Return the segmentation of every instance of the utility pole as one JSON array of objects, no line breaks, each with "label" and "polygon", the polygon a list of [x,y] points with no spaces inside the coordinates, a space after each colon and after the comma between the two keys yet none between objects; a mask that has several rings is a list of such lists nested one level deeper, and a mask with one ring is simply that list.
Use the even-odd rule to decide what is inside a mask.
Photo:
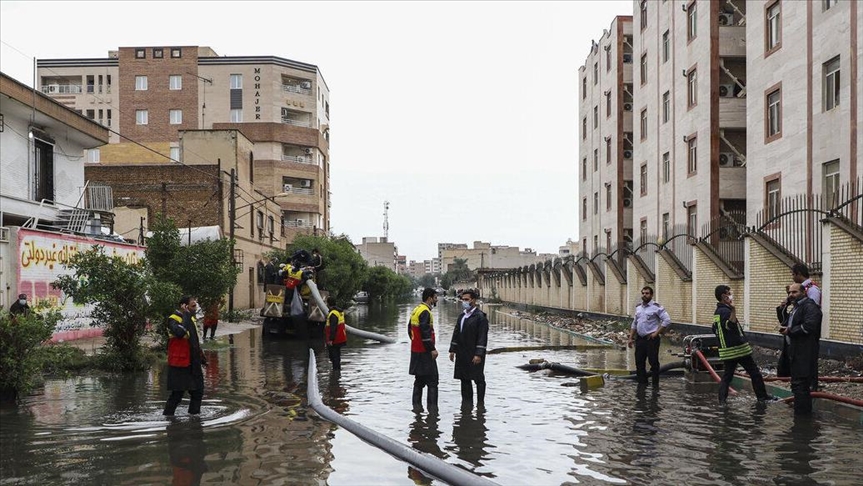
[{"label": "utility pole", "polygon": [[139,244],[143,247],[145,243],[144,226],[145,217],[140,217],[139,234]]},{"label": "utility pole", "polygon": [[388,231],[389,227],[388,218],[389,201],[384,201],[384,224],[383,222],[384,238],[388,240]]},{"label": "utility pole", "polygon": [[167,185],[164,181],[162,184],[162,199],[161,203],[162,207],[162,214],[163,218],[167,218]]},{"label": "utility pole", "polygon": [[188,219],[188,245],[190,248],[191,244],[192,219]]},{"label": "utility pole", "polygon": [[[235,168],[232,168],[230,172],[229,209],[229,234],[232,262],[236,265],[234,253],[235,220],[236,216],[235,185]],[[229,322],[233,322],[234,296],[234,288],[232,287],[229,291],[228,310]]]}]

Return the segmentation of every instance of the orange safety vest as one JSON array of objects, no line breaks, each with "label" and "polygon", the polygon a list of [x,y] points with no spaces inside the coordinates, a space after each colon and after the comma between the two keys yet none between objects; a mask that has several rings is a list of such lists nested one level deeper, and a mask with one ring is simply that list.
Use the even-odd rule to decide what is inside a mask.
[{"label": "orange safety vest", "polygon": [[[344,313],[338,311],[333,309],[329,312],[324,329],[324,338],[327,344],[332,344],[337,345],[346,343],[347,339],[346,333]],[[331,342],[329,341],[331,333],[330,322],[330,316],[337,316],[338,320],[335,339]]]}]

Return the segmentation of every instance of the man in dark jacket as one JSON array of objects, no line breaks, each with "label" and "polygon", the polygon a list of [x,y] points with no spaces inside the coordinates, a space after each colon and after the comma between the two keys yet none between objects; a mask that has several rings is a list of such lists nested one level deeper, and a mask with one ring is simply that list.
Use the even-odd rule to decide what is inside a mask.
[{"label": "man in dark jacket", "polygon": [[167,320],[167,326],[169,335],[168,348],[168,363],[167,388],[171,393],[166,403],[163,415],[168,416],[173,416],[186,391],[190,392],[190,401],[188,411],[190,415],[198,415],[200,411],[204,387],[203,373],[201,367],[208,365],[200,346],[199,332],[195,318],[197,307],[197,302],[195,298],[187,295],[180,299],[179,309],[174,312]]},{"label": "man in dark jacket", "polygon": [[435,412],[438,407],[438,395],[439,375],[436,360],[439,354],[435,346],[436,338],[431,310],[437,303],[437,296],[435,290],[430,288],[425,288],[422,295],[422,302],[412,311],[408,325],[408,335],[411,341],[411,358],[408,373],[415,376],[412,399],[412,405],[415,412],[422,412],[422,395],[424,387],[428,386],[427,405],[430,412]]},{"label": "man in dark jacket", "polygon": [[449,351],[450,361],[455,361],[454,379],[461,380],[462,405],[473,404],[473,391],[471,381],[477,382],[477,406],[483,406],[486,388],[484,372],[486,350],[488,339],[489,323],[485,313],[478,309],[476,301],[478,294],[473,290],[467,290],[461,294],[461,300],[464,311],[459,317],[455,326]]},{"label": "man in dark jacket", "polygon": [[794,409],[795,415],[807,415],[812,413],[812,400],[810,394],[813,383],[817,383],[818,363],[822,313],[819,305],[807,296],[802,284],[796,282],[790,286],[790,296],[795,302],[795,306],[789,315],[787,327],[782,328],[781,332],[789,338],[788,354],[790,363],[791,387],[794,397]]},{"label": "man in dark jacket", "polygon": [[713,330],[719,341],[719,357],[723,360],[724,368],[724,373],[720,383],[719,394],[719,402],[724,405],[728,395],[729,387],[739,363],[749,375],[754,392],[761,403],[773,398],[767,394],[762,374],[752,356],[752,349],[737,318],[736,309],[733,304],[733,299],[731,288],[726,285],[720,285],[715,288],[715,296],[718,302],[713,318]]},{"label": "man in dark jacket", "polygon": [[18,296],[18,300],[17,300],[11,305],[9,309],[9,313],[14,316],[17,315],[22,315],[26,317],[30,315],[31,309],[27,301],[27,295],[22,293]]}]

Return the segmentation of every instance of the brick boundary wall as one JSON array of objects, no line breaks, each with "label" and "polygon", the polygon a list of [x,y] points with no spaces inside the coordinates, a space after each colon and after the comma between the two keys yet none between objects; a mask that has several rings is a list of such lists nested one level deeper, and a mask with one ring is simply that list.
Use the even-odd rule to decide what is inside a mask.
[{"label": "brick boundary wall", "polygon": [[692,282],[686,282],[680,279],[664,258],[658,257],[656,260],[656,281],[653,286],[655,299],[659,304],[663,305],[673,320],[683,322],[691,322],[692,318]]},{"label": "brick boundary wall", "polygon": [[792,283],[789,266],[778,258],[752,238],[746,238],[745,242],[747,250],[746,269],[746,284],[751,299],[745,306],[747,310],[744,317],[749,329],[766,333],[775,332],[778,326],[775,309],[778,304],[786,298],[785,286]]},{"label": "brick boundary wall", "polygon": [[863,307],[860,300],[863,295],[863,243],[858,239],[834,224],[828,224],[824,233],[829,240],[823,247],[829,251],[829,257],[825,254],[825,264],[829,263],[829,270],[826,264],[823,285],[823,303],[830,311],[824,314],[827,322],[822,324],[831,340],[863,344]]},{"label": "brick boundary wall", "polygon": [[623,303],[626,290],[626,284],[621,284],[610,268],[608,264],[606,264],[605,273],[607,277],[606,279],[605,292],[605,312],[609,314],[622,314],[624,311]]},{"label": "brick boundary wall", "polygon": [[[734,304],[736,308],[741,310],[745,308],[745,300],[744,283],[743,279],[732,280],[699,248],[695,246],[693,258],[693,276],[695,320],[695,324],[711,325],[717,302],[714,293],[716,285],[724,284],[731,287],[734,298]],[[748,325],[744,320],[744,326]]]}]

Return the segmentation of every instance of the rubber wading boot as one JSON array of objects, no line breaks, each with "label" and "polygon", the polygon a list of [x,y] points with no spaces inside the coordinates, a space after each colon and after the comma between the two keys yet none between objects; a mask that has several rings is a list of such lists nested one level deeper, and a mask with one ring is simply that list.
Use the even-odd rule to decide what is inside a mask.
[{"label": "rubber wading boot", "polygon": [[438,385],[428,385],[427,405],[429,412],[434,412],[438,410]]},{"label": "rubber wading boot", "polygon": [[422,401],[423,386],[415,383],[413,387],[412,402],[414,412],[423,412]]},{"label": "rubber wading boot", "polygon": [[478,383],[477,384],[477,405],[483,405],[484,403],[485,394],[486,390],[486,383],[484,382],[480,382]]}]

